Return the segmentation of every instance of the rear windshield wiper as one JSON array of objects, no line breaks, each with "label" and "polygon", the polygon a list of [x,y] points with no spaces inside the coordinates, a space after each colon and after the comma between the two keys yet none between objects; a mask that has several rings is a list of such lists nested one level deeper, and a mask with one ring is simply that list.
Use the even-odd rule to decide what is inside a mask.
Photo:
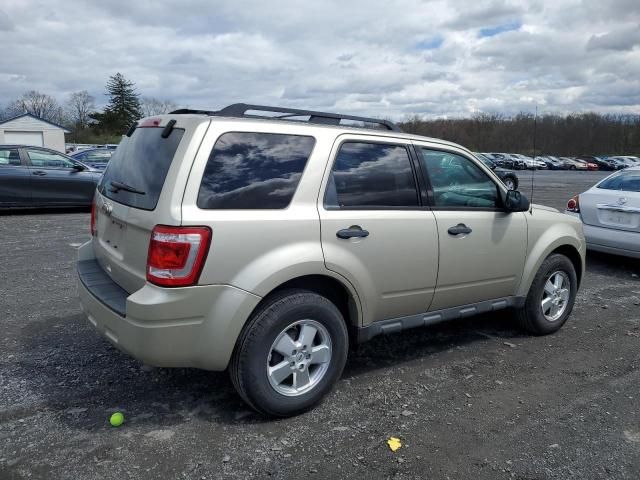
[{"label": "rear windshield wiper", "polygon": [[147,193],[137,189],[131,186],[121,182],[115,181],[111,181],[109,191],[116,193],[121,190],[124,190],[135,194],[144,195]]}]

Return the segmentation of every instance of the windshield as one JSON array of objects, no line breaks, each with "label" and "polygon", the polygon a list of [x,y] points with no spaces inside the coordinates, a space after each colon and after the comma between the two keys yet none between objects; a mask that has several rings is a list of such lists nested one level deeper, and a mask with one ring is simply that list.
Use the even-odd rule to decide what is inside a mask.
[{"label": "windshield", "polygon": [[156,206],[170,165],[184,133],[184,129],[173,129],[168,138],[161,138],[163,128],[136,128],[131,137],[124,137],[120,145],[111,158],[100,183],[98,189],[101,194],[122,204],[146,210],[153,210]]}]

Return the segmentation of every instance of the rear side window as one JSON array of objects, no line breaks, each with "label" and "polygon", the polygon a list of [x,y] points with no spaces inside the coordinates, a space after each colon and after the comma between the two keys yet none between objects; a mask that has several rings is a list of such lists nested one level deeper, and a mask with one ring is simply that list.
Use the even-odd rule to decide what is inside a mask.
[{"label": "rear side window", "polygon": [[98,188],[101,194],[120,203],[136,208],[147,210],[155,209],[173,158],[184,134],[184,129],[174,128],[166,139],[161,137],[163,128],[150,128],[138,127],[130,137],[124,137],[119,147],[114,153],[103,176]]},{"label": "rear side window", "polygon": [[340,148],[330,176],[325,197],[325,208],[387,208],[415,207],[419,205],[418,194],[409,156],[406,147],[397,145],[359,142],[345,142]]},{"label": "rear side window", "polygon": [[640,192],[640,171],[633,170],[619,173],[601,182],[597,187],[598,189],[615,190],[633,192]]},{"label": "rear side window", "polygon": [[204,172],[198,196],[197,206],[202,209],[285,209],[291,201],[315,142],[314,137],[281,134],[232,132],[220,136],[213,148]]},{"label": "rear side window", "polygon": [[21,162],[19,153],[17,149],[0,149],[0,166],[21,166]]}]

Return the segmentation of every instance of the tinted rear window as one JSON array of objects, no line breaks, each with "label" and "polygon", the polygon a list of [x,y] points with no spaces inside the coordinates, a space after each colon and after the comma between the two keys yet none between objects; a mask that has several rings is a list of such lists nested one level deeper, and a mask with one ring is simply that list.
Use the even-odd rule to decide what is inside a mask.
[{"label": "tinted rear window", "polygon": [[617,174],[605,180],[598,185],[597,188],[611,190],[615,190],[633,192],[640,192],[640,171],[634,171],[628,171]]},{"label": "tinted rear window", "polygon": [[[152,210],[156,207],[167,173],[184,133],[184,129],[173,129],[168,138],[161,138],[163,128],[137,128],[131,137],[124,137],[120,145],[111,158],[98,188],[101,194],[120,203],[133,207],[146,210]],[[111,182],[125,184],[145,194],[134,193],[121,188],[115,188]]]},{"label": "tinted rear window", "polygon": [[288,206],[294,194],[307,161],[312,151],[315,141],[312,137],[280,134],[234,132],[223,134],[214,145],[204,172],[196,206],[202,209],[282,209]]}]

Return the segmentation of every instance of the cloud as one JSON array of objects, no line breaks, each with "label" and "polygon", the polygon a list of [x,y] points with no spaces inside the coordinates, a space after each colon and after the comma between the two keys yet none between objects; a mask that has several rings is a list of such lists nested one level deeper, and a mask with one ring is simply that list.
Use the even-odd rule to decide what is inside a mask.
[{"label": "cloud", "polygon": [[72,91],[87,89],[103,105],[107,100],[104,87],[109,75],[119,72],[134,82],[140,95],[170,99],[182,107],[216,108],[241,101],[401,119],[415,113],[431,116],[462,116],[484,111],[511,114],[523,109],[553,112],[588,111],[632,113],[640,111],[640,52],[639,45],[640,3],[636,0],[570,0],[517,2],[505,0],[394,0],[388,2],[344,1],[305,2],[242,0],[230,1],[184,0],[178,9],[170,0],[93,0],[5,0],[0,11],[0,41],[3,46],[3,60],[0,66],[0,105],[31,89],[51,94],[63,102]]},{"label": "cloud", "polygon": [[640,23],[623,28],[619,28],[613,31],[602,34],[594,35],[591,36],[587,44],[587,50],[616,50],[621,51],[626,50],[630,50],[634,47],[640,45]]},{"label": "cloud", "polygon": [[10,31],[14,30],[15,27],[13,23],[7,14],[7,13],[0,9],[0,31]]}]

